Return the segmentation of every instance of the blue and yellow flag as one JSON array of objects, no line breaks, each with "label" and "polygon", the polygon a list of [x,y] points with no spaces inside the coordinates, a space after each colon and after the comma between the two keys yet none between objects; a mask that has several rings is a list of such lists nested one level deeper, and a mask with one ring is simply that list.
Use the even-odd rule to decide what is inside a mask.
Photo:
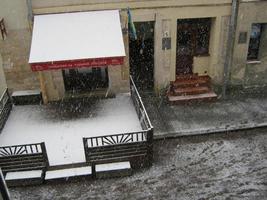
[{"label": "blue and yellow flag", "polygon": [[137,39],[137,35],[134,23],[133,24],[131,12],[129,8],[127,8],[128,20],[129,26],[131,30],[131,34],[136,41]]}]

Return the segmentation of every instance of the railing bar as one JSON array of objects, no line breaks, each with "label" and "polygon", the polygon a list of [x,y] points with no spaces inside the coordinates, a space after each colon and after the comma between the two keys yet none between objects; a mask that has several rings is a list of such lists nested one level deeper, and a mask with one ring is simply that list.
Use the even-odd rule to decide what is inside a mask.
[{"label": "railing bar", "polygon": [[[3,150],[8,154],[12,154],[11,148],[9,147],[4,147]],[[7,151],[6,148],[10,149],[10,152]]]},{"label": "railing bar", "polygon": [[13,153],[13,154],[17,154],[17,147],[15,147]]},{"label": "railing bar", "polygon": [[134,138],[130,138],[123,143],[128,143],[131,142],[129,141],[134,142],[133,139]]},{"label": "railing bar", "polygon": [[33,149],[31,144],[30,147],[31,153],[33,153]]},{"label": "railing bar", "polygon": [[23,154],[25,151],[27,154],[27,148],[26,150],[27,146],[21,146],[17,151],[15,148],[14,154]]},{"label": "railing bar", "polygon": [[123,135],[125,136],[121,143],[125,143],[125,142],[130,136],[130,134],[125,135],[127,134]]},{"label": "railing bar", "polygon": [[[21,145],[17,145],[5,146],[1,146],[0,148],[7,148],[5,147],[9,148],[18,147],[28,145],[30,144],[22,144]],[[38,145],[41,143],[34,143],[32,144],[30,145]]]},{"label": "railing bar", "polygon": [[[109,137],[104,136],[104,139],[111,143],[112,145],[112,141],[107,138]],[[106,144],[106,141],[105,142]]]},{"label": "railing bar", "polygon": [[25,148],[24,148],[26,152],[27,155],[28,153],[28,151],[27,146],[28,146],[30,145],[25,145]]},{"label": "railing bar", "polygon": [[91,140],[91,146],[93,146],[93,139],[91,137],[90,142]]},{"label": "railing bar", "polygon": [[103,146],[103,137],[101,137],[101,140]]},{"label": "railing bar", "polygon": [[113,137],[112,135],[111,137],[110,137],[114,144],[116,144],[116,142]]},{"label": "railing bar", "polygon": [[148,118],[150,128],[154,128],[153,127],[149,118],[146,110],[141,99],[141,97],[137,89],[133,80],[131,76],[130,75],[130,80],[131,84],[133,87],[135,91],[137,98],[138,96],[138,101],[137,102],[141,104],[142,109],[143,108],[147,118]]},{"label": "railing bar", "polygon": [[9,154],[3,153],[5,152],[0,151],[0,158],[1,156],[4,157],[8,155]]},{"label": "railing bar", "polygon": [[119,143],[122,143],[123,138],[124,140],[124,135],[122,135],[120,139]]}]

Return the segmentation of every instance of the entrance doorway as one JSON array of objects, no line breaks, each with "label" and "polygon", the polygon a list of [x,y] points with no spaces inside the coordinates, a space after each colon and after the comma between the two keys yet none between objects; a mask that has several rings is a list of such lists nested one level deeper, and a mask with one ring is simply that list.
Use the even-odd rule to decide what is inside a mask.
[{"label": "entrance doorway", "polygon": [[176,75],[184,75],[193,73],[193,60],[194,56],[203,56],[209,54],[209,40],[210,36],[211,18],[203,18],[201,19],[182,19],[177,20],[177,41],[176,64]]},{"label": "entrance doorway", "polygon": [[108,80],[108,72],[107,67],[99,67],[97,68],[87,68],[69,69],[63,70],[63,76],[65,88],[66,91],[80,92],[84,92],[89,91],[106,88],[108,87],[109,78]]},{"label": "entrance doorway", "polygon": [[130,72],[139,90],[144,91],[149,91],[153,90],[154,86],[154,22],[134,22],[135,26],[137,35],[137,39],[135,39],[129,35],[129,54],[130,68]]}]

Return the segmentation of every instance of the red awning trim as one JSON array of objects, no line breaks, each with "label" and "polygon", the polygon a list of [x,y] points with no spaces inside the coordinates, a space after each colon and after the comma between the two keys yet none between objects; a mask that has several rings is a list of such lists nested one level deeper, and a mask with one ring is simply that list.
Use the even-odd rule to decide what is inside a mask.
[{"label": "red awning trim", "polygon": [[104,58],[86,59],[78,60],[58,61],[53,62],[37,63],[30,63],[32,71],[41,71],[48,70],[67,69],[73,68],[88,67],[99,67],[109,65],[122,65],[124,57],[114,57],[110,58]]}]

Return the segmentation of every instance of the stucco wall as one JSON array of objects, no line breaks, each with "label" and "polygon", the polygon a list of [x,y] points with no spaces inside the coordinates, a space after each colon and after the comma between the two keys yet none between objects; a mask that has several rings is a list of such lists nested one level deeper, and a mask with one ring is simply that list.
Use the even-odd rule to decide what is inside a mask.
[{"label": "stucco wall", "polygon": [[[267,84],[267,45],[266,47],[267,39],[267,34],[265,30],[262,35],[259,58],[259,62],[251,63],[247,62],[247,57],[249,42],[249,38],[251,30],[252,23],[267,23],[267,12],[266,14],[267,6],[267,1],[255,1],[253,2],[244,2],[240,3],[238,18],[238,23],[237,28],[235,45],[233,59],[233,63],[231,73],[231,84],[234,86],[238,86],[238,85],[246,87],[261,87]],[[242,44],[238,44],[238,38],[240,32],[247,32],[248,37],[246,42]]]},{"label": "stucco wall", "polygon": [[18,90],[22,90],[39,89],[39,82],[37,74],[32,72],[28,63],[28,59],[29,55],[31,39],[31,30],[27,19],[28,13],[26,0],[1,0],[0,5],[0,17],[4,17],[6,27],[8,34],[5,40],[0,39],[0,52],[3,58],[3,66],[7,81],[8,86],[11,91]]}]

